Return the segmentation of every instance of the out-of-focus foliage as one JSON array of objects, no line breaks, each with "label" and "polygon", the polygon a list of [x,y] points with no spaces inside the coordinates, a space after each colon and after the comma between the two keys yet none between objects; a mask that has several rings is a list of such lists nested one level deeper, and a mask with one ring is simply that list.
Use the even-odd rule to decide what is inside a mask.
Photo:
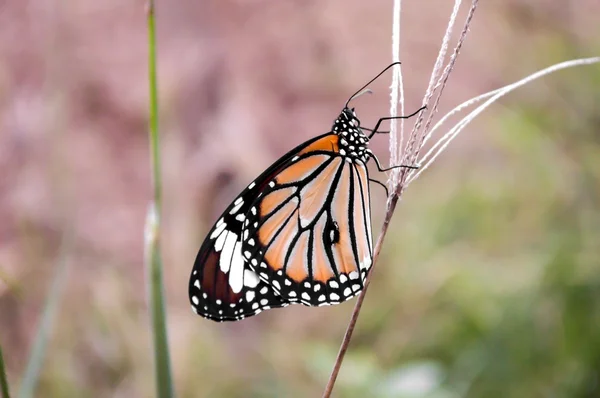
[{"label": "out-of-focus foliage", "polygon": [[[445,154],[407,190],[394,218],[334,394],[345,397],[456,398],[598,397],[600,388],[600,68],[593,66],[560,72],[517,91],[494,106],[459,137]],[[147,82],[145,15],[139,4],[82,1],[47,9],[43,1],[7,2],[0,15],[0,337],[11,390],[17,391],[65,232],[75,231],[70,245],[68,278],[37,391],[39,397],[145,397],[153,395],[154,385],[143,271],[142,230],[151,190],[146,137]],[[193,260],[204,234],[227,202],[258,173],[291,146],[326,130],[349,94],[390,61],[391,3],[386,2],[328,0],[316,2],[185,1],[157,6],[164,200],[163,241],[169,332],[175,387],[179,397],[319,397],[329,374],[353,303],[327,308],[289,307],[232,324],[216,324],[194,316],[188,306],[187,283]],[[481,3],[443,101],[444,108],[565,59],[599,54],[598,7],[594,2],[514,1]],[[403,54],[408,110],[417,108],[452,4],[404,1]],[[366,126],[388,110],[387,82],[378,82],[374,95],[361,98],[355,106]],[[378,231],[384,195],[373,187],[374,231]],[[373,150],[385,159],[385,135],[374,138]]]}]

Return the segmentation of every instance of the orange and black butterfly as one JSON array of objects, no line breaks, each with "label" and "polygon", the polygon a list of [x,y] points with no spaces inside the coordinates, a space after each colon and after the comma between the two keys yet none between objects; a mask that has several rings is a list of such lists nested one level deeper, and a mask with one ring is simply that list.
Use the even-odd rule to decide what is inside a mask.
[{"label": "orange and black butterfly", "polygon": [[[348,103],[395,63],[385,69],[350,98],[333,124],[331,131],[301,144],[283,156],[251,183],[227,208],[212,228],[202,245],[196,258],[189,284],[189,296],[194,313],[215,321],[235,321],[257,314],[266,309],[282,307],[295,303],[313,306],[338,304],[358,294],[363,288],[364,281],[372,262],[373,250],[371,224],[369,180],[367,162],[373,157],[380,171],[384,171],[368,146],[369,139],[376,133],[381,121],[394,118],[381,118],[373,130],[362,128],[354,110],[347,107]],[[372,131],[368,137],[363,130]]]}]

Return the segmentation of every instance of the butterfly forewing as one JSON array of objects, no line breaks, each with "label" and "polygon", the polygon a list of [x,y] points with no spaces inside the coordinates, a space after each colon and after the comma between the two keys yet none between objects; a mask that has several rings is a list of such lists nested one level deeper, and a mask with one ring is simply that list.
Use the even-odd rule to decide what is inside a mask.
[{"label": "butterfly forewing", "polygon": [[243,256],[262,281],[269,283],[284,300],[312,306],[334,304],[347,300],[362,290],[364,278],[371,264],[372,251],[367,169],[361,160],[341,156],[337,148],[338,136],[333,134],[313,143],[314,147],[323,148],[330,147],[329,151],[308,147],[292,159],[286,168],[276,175],[252,205],[247,217],[242,246]]}]

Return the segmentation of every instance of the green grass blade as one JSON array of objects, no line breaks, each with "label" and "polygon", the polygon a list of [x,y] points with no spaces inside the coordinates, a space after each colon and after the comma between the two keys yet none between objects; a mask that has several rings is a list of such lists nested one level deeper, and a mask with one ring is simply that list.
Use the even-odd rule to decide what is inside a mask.
[{"label": "green grass blade", "polygon": [[51,285],[38,329],[35,337],[26,369],[19,390],[19,398],[29,398],[34,396],[40,373],[44,360],[48,339],[53,327],[54,322],[60,301],[67,279],[68,259],[67,255],[71,240],[67,236],[63,241],[55,274]]},{"label": "green grass blade", "polygon": [[162,270],[163,266],[161,258],[160,245],[160,215],[162,200],[162,189],[158,127],[158,92],[156,70],[155,8],[153,0],[149,0],[147,8],[147,16],[149,51],[149,84],[150,106],[149,134],[153,185],[153,201],[150,207],[146,221],[146,268],[147,272],[151,322],[153,338],[156,388],[158,397],[174,397],[170,365],[170,359],[167,334]]},{"label": "green grass blade", "polygon": [[2,350],[1,345],[0,348],[0,390],[2,394],[2,398],[9,398],[10,396],[8,383],[6,375],[5,367]]}]

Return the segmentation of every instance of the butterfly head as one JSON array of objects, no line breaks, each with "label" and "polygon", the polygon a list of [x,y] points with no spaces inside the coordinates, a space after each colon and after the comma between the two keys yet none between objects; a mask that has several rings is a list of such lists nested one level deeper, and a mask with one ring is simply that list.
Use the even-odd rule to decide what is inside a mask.
[{"label": "butterfly head", "polygon": [[360,121],[357,117],[354,108],[345,107],[335,121],[332,128],[332,132],[339,136],[338,146],[340,155],[353,159],[360,160],[366,162],[370,156],[370,152],[368,148],[368,137],[365,135],[360,127]]}]

